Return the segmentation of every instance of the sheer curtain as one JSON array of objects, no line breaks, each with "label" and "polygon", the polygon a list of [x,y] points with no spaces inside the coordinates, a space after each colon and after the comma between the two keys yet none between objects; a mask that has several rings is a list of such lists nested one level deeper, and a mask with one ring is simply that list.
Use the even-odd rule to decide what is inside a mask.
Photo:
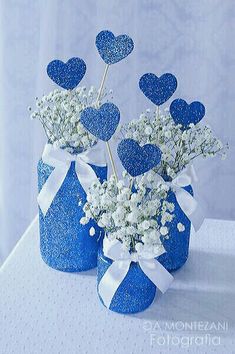
[{"label": "sheer curtain", "polygon": [[34,97],[50,91],[54,86],[47,77],[45,69],[48,62],[55,58],[66,60],[73,56],[81,56],[87,62],[87,72],[82,84],[99,86],[104,66],[94,46],[95,35],[102,29],[110,29],[116,34],[127,33],[135,40],[135,50],[126,60],[113,66],[110,71],[106,85],[114,90],[114,101],[120,108],[123,122],[133,119],[145,109],[152,106],[138,89],[138,79],[144,72],[153,72],[159,75],[165,72],[172,72],[177,76],[179,84],[178,90],[174,97],[183,97],[187,100],[200,99],[207,107],[206,120],[223,140],[231,145],[228,159],[222,162],[217,159],[198,162],[199,181],[195,191],[208,217],[231,219],[235,218],[235,209],[233,200],[235,195],[233,184],[235,170],[234,145],[235,122],[233,118],[233,110],[235,91],[234,75],[235,70],[234,27],[235,5],[234,1],[214,0],[104,0],[100,1],[90,0],[56,0],[35,1],[27,0],[1,0],[0,5],[0,160],[0,247],[1,261],[7,256],[37,211],[36,197],[37,193],[36,165],[41,153],[45,139],[41,128],[38,122],[30,121],[27,106],[34,105]]}]

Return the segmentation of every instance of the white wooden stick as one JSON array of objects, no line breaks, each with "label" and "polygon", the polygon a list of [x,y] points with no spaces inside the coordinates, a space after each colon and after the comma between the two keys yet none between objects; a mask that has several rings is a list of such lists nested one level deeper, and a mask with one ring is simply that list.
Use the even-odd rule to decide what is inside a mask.
[{"label": "white wooden stick", "polygon": [[[99,105],[99,101],[101,97],[103,91],[104,85],[107,76],[109,65],[110,64],[106,64],[104,72],[101,83],[98,93],[98,94],[97,98],[96,103],[97,108]],[[110,146],[108,141],[106,141],[106,145],[107,149],[111,164],[116,181],[117,182],[118,182],[118,178],[116,169],[114,161],[111,150]]]},{"label": "white wooden stick", "polygon": [[118,182],[118,178],[116,169],[113,157],[111,151],[110,146],[108,141],[106,141],[106,145],[108,152],[112,167],[113,171],[116,181],[117,182]]},{"label": "white wooden stick", "polygon": [[100,99],[103,91],[105,80],[107,76],[109,65],[110,64],[106,64],[104,72],[101,83],[100,87],[98,91],[98,97],[97,95],[96,105],[98,105]]}]

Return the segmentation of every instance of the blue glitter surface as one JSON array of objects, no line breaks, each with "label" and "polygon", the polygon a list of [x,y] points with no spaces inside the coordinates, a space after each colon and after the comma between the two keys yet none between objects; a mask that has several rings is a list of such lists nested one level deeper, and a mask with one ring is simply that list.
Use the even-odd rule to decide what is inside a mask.
[{"label": "blue glitter surface", "polygon": [[92,134],[99,139],[104,141],[108,141],[112,136],[115,132],[120,120],[120,113],[118,107],[112,103],[105,103],[98,109],[93,108],[89,107],[83,110],[80,117],[80,121],[87,130]]},{"label": "blue glitter surface", "polygon": [[[169,271],[174,271],[178,269],[183,266],[186,261],[188,257],[191,225],[191,223],[180,207],[176,199],[174,191],[169,191],[168,194],[167,201],[173,203],[175,207],[174,214],[174,218],[172,222],[166,224],[169,230],[169,239],[161,238],[166,252],[156,259]],[[185,230],[183,232],[179,232],[177,228],[177,223],[181,223],[185,226]],[[190,185],[183,188],[187,191],[193,196],[193,190]]]},{"label": "blue glitter surface", "polygon": [[147,144],[142,147],[133,139],[123,139],[119,144],[117,150],[118,155],[121,161],[123,166],[130,175],[134,177],[142,174],[150,170],[158,164],[161,160],[161,156],[162,154],[160,149],[155,145]]},{"label": "blue glitter surface", "polygon": [[[39,208],[40,242],[40,249],[43,260],[51,267],[61,271],[74,272],[87,270],[96,267],[97,263],[97,255],[99,244],[99,239],[103,237],[103,231],[94,221],[90,221],[87,225],[81,225],[80,220],[84,213],[82,210],[83,206],[86,201],[86,194],[78,180],[75,170],[75,163],[72,162],[70,168],[64,181],[53,201],[45,217]],[[51,173],[53,168],[45,164],[40,160],[38,164],[38,186],[40,191],[42,187]],[[107,167],[99,167],[90,165],[102,182],[107,178]],[[92,238],[89,234],[89,229],[93,226],[95,229],[95,234]],[[79,207],[79,201],[82,201]]]},{"label": "blue glitter surface", "polygon": [[[151,305],[154,300],[156,291],[156,286],[152,282],[143,272],[140,267],[137,263],[132,262],[128,272],[122,283],[121,283],[114,296],[110,305],[110,310],[120,313],[125,314],[130,314],[139,312],[143,311]],[[101,246],[98,253],[97,274],[97,281],[99,285],[101,279],[112,263],[112,260],[104,256]],[[100,296],[99,297],[104,306],[104,304]]]},{"label": "blue glitter surface", "polygon": [[190,123],[198,124],[197,123],[204,117],[205,113],[205,108],[203,104],[197,101],[195,101],[190,104],[188,104],[185,100],[181,99],[176,99],[171,103],[170,108],[170,113],[173,119],[176,124],[182,124],[183,128],[186,130]]},{"label": "blue glitter surface", "polygon": [[175,76],[169,73],[164,74],[158,78],[155,74],[151,73],[146,73],[140,78],[139,82],[139,86],[141,90],[148,99],[152,101],[155,105],[159,106],[166,102],[173,94],[175,91],[177,87],[177,80]]},{"label": "blue glitter surface", "polygon": [[132,39],[128,36],[124,34],[125,35],[120,35],[116,37],[114,35],[111,31],[102,31],[97,35],[96,40],[96,46],[101,57],[107,65],[108,64],[114,64],[118,62],[128,56],[132,51],[134,47],[134,44]]},{"label": "blue glitter surface", "polygon": [[86,65],[84,61],[82,59],[78,58],[71,58],[65,63],[59,60],[54,60],[48,64],[47,69],[47,73],[48,75],[51,79],[53,81],[58,85],[67,90],[75,88],[80,82],[84,76],[86,71]]}]

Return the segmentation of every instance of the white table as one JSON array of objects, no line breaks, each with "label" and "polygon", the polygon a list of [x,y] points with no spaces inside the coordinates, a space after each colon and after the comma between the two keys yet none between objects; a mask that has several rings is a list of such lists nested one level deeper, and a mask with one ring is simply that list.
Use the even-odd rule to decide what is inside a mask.
[{"label": "white table", "polygon": [[120,315],[109,311],[101,305],[96,293],[96,270],[80,273],[65,273],[56,271],[50,268],[41,260],[39,252],[38,219],[34,220],[0,270],[0,312],[1,316],[0,331],[0,353],[58,354],[113,353],[176,353],[180,352],[217,353],[226,354],[235,353],[235,270],[235,222],[229,221],[206,220],[198,234],[192,236],[190,257],[186,265],[175,274],[175,280],[171,288],[163,295],[158,295],[153,305],[143,313],[129,316]]}]

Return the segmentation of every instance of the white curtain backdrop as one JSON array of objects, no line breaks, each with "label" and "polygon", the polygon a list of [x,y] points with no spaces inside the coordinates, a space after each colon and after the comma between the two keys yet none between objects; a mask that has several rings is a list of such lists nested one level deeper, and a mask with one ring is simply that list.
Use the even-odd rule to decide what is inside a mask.
[{"label": "white curtain backdrop", "polygon": [[56,0],[0,0],[0,189],[0,249],[1,261],[6,257],[37,211],[36,197],[37,193],[36,165],[42,151],[45,140],[40,124],[34,121],[30,121],[27,106],[34,105],[34,97],[50,91],[54,86],[47,76],[45,68],[48,62],[56,58],[66,60],[73,56],[79,56],[87,62],[87,73],[82,83],[88,85],[99,85],[104,67],[94,45],[96,34],[103,29],[110,29],[116,34],[128,33],[135,41],[135,50],[127,59],[112,67],[106,85],[114,90],[114,102],[119,106],[123,122],[135,118],[145,109],[153,105],[143,96],[138,87],[138,79],[144,72],[153,72],[159,75],[165,72],[172,72],[177,76],[179,85],[175,97],[181,97],[187,100],[201,100],[207,108],[206,122],[211,125],[224,142],[229,142],[230,150],[228,159],[222,162],[218,159],[197,162],[199,182],[195,189],[196,194],[204,208],[207,217],[230,219],[235,219],[234,199],[235,195],[234,183],[235,169],[234,146],[235,122],[234,118],[235,86],[235,50],[234,46],[235,30],[235,2],[231,0],[120,0]]}]

